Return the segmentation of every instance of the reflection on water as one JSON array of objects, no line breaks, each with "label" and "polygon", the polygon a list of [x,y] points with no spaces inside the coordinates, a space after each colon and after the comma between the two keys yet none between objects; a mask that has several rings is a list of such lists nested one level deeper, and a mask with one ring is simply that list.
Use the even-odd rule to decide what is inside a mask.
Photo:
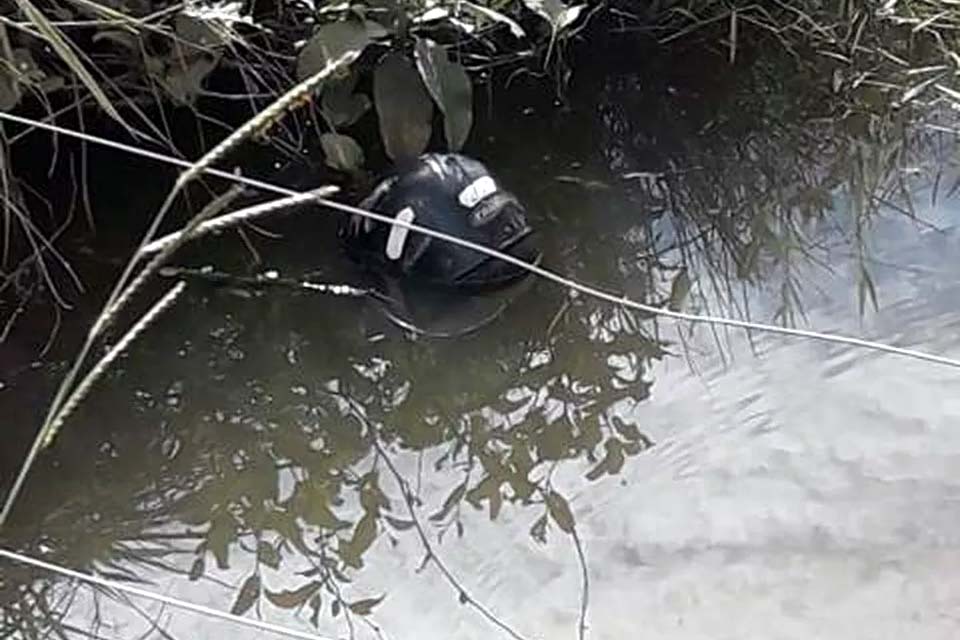
[{"label": "reflection on water", "polygon": [[[587,635],[594,638],[634,637],[638,628],[668,638],[857,636],[858,628],[877,630],[871,637],[951,637],[960,603],[956,572],[959,486],[948,472],[960,462],[958,387],[950,370],[831,345],[669,326],[535,282],[491,324],[459,340],[410,339],[368,302],[281,294],[255,298],[198,288],[140,343],[87,401],[33,476],[3,542],[34,555],[122,580],[147,580],[161,593],[338,637],[478,638],[501,632],[527,638],[574,637],[588,595]],[[752,104],[765,118],[750,123],[686,109],[700,99],[632,74],[585,81],[570,110],[550,117],[506,107],[488,142],[476,149],[528,203],[546,242],[546,262],[556,270],[648,302],[799,322],[960,357],[960,264],[960,210],[947,193],[920,189],[922,169],[936,160],[928,136],[893,144],[887,119],[863,131],[809,120],[808,104]],[[261,637],[258,633],[81,588],[5,565],[0,583],[3,632],[35,637],[89,632],[96,637]],[[320,240],[269,258],[285,274],[317,267],[333,279],[351,276],[331,241]],[[214,240],[183,261],[200,261],[235,250]],[[294,221],[289,235],[328,238],[323,226]],[[718,113],[735,114],[743,96],[734,88]],[[567,141],[548,134],[558,127],[580,133]],[[577,546],[583,544],[588,582],[584,582]],[[15,404],[16,379],[0,399]],[[897,199],[915,189],[912,208]]]}]

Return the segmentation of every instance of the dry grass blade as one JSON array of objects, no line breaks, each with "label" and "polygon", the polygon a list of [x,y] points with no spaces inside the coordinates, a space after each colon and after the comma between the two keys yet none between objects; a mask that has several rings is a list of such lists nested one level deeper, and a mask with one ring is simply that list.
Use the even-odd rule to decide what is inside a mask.
[{"label": "dry grass blade", "polygon": [[34,24],[44,38],[92,94],[98,103],[104,111],[128,130],[132,130],[113,105],[105,93],[74,52],[71,46],[58,29],[30,0],[15,0],[18,6],[28,20]]},{"label": "dry grass blade", "polygon": [[[333,194],[337,191],[337,187],[327,186],[301,194],[294,195],[247,207],[223,215],[200,224],[188,240],[192,240],[204,235],[236,225],[249,220],[271,214]],[[164,249],[174,242],[178,241],[183,233],[178,231],[158,239],[145,246],[141,251],[141,255],[153,254]]]}]

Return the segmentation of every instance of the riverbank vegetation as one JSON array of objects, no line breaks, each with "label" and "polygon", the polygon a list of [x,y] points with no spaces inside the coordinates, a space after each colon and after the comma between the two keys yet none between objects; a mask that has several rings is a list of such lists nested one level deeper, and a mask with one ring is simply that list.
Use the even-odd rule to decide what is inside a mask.
[{"label": "riverbank vegetation", "polygon": [[[202,151],[305,77],[339,56],[356,53],[356,61],[308,97],[311,102],[262,140],[293,157],[305,146],[319,147],[331,171],[348,175],[432,148],[460,149],[469,142],[480,94],[507,93],[516,77],[533,75],[561,99],[593,52],[641,41],[647,55],[668,59],[683,50],[702,49],[705,63],[732,68],[767,69],[768,84],[743,99],[749,108],[763,104],[756,126],[777,117],[770,104],[803,101],[812,85],[818,91],[817,120],[896,137],[906,109],[953,111],[960,98],[958,39],[960,14],[949,0],[867,2],[862,0],[750,2],[718,2],[714,0],[580,2],[557,0],[479,0],[475,2],[340,2],[270,0],[212,2],[153,0],[12,0],[0,14],[0,112],[92,133],[109,131],[133,144],[179,156]],[[84,225],[81,219],[64,228],[64,216],[36,214],[43,206],[17,156],[31,125],[6,121],[3,125],[3,295],[37,279],[55,295],[70,273],[64,258],[58,266],[58,240]],[[202,127],[199,146],[186,144],[171,122],[186,115]],[[53,170],[63,179],[75,169],[56,163],[56,139],[47,148]],[[96,214],[87,212],[88,227]],[[731,114],[718,113],[718,123]]]}]

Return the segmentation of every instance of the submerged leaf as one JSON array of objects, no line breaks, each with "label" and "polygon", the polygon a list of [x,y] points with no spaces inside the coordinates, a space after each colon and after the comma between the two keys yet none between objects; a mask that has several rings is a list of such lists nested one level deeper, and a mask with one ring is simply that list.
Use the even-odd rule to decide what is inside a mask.
[{"label": "submerged leaf", "polygon": [[327,165],[333,169],[345,172],[355,172],[364,165],[364,155],[361,147],[351,136],[333,133],[323,133],[320,138],[321,145],[324,153]]},{"label": "submerged leaf", "polygon": [[406,57],[396,53],[389,53],[381,60],[374,73],[374,100],[378,116],[381,134],[387,155],[394,160],[415,158],[425,150],[430,139],[432,127],[433,104],[416,69]]},{"label": "submerged leaf", "polygon": [[260,578],[258,574],[252,574],[245,580],[231,609],[232,615],[243,615],[253,606],[259,597],[261,590]]},{"label": "submerged leaf", "polygon": [[415,49],[418,70],[428,90],[444,116],[444,130],[449,149],[458,152],[463,146],[472,127],[473,111],[472,84],[463,66],[449,60],[446,49],[429,39],[418,39]]}]

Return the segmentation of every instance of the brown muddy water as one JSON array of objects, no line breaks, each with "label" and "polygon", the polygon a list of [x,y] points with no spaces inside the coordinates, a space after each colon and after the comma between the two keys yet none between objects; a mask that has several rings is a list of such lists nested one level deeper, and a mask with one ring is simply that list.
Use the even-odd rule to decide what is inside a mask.
[{"label": "brown muddy water", "polygon": [[[2,539],[6,548],[186,600],[330,637],[409,639],[562,638],[622,639],[957,638],[960,628],[960,376],[954,369],[849,347],[658,321],[535,281],[495,322],[462,339],[411,339],[367,301],[193,288],[105,377],[36,466]],[[856,335],[960,359],[960,200],[950,191],[952,136],[915,126],[901,150],[853,122],[824,125],[801,99],[750,100],[751,84],[710,108],[678,71],[651,69],[644,73],[615,70],[573,84],[567,105],[503,102],[467,148],[490,165],[527,203],[544,240],[547,265],[566,275],[650,302]],[[261,638],[263,632],[107,592],[0,560],[0,637]],[[64,366],[59,356],[29,364],[42,332],[20,336],[18,366],[4,366],[0,402],[6,433],[3,478],[8,482]],[[265,266],[345,282],[356,276],[332,240],[330,216],[306,214],[265,225],[283,238],[252,236]],[[107,155],[93,187],[114,189],[112,204],[152,210],[166,185],[153,190],[117,178],[149,172],[150,165]],[[181,264],[250,269],[253,258],[237,235],[227,234],[182,253]],[[111,270],[96,268],[88,296],[103,295]],[[470,322],[471,307],[440,313],[443,323]]]}]

